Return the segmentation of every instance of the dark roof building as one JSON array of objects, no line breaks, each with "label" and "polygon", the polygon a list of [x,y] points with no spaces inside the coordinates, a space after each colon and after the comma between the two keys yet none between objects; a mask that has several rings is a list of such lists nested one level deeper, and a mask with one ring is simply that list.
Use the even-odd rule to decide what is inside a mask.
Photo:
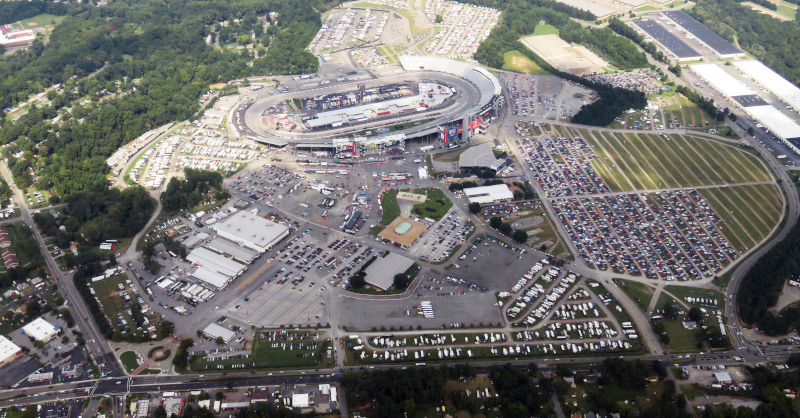
[{"label": "dark roof building", "polygon": [[701,23],[690,16],[685,11],[662,11],[661,15],[665,17],[674,23],[678,29],[692,36],[702,44],[716,53],[721,58],[731,58],[742,57],[746,54],[742,51]]},{"label": "dark roof building", "polygon": [[678,61],[685,61],[702,59],[702,55],[696,51],[656,21],[652,20],[640,20],[632,22],[636,26],[654,41],[657,45],[663,49],[674,59]]}]

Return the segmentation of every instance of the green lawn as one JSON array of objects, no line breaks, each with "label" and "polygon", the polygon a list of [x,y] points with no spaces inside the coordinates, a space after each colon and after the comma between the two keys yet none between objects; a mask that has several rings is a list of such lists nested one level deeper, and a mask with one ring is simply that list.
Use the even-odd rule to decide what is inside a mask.
[{"label": "green lawn", "polygon": [[637,12],[644,12],[649,11],[658,10],[660,9],[651,5],[647,5],[645,6],[634,10]]},{"label": "green lawn", "polygon": [[[233,370],[240,371],[259,369],[308,368],[314,366],[329,367],[330,359],[325,353],[330,342],[321,340],[303,340],[297,339],[289,341],[273,341],[261,340],[261,334],[257,329],[255,333],[256,338],[253,344],[252,357],[241,359],[232,359],[206,362],[205,357],[197,357],[191,366],[193,371],[225,372],[231,370],[230,365],[243,364],[247,367]],[[284,349],[282,344],[309,344],[317,342],[317,349]],[[225,369],[218,369],[217,365],[224,365]],[[301,332],[290,331],[293,335]],[[308,333],[317,332],[309,329]]]},{"label": "green lawn", "polygon": [[542,24],[537,24],[534,30],[533,34],[527,36],[535,36],[553,34],[559,34],[559,29],[552,25],[548,24],[540,25]]},{"label": "green lawn", "polygon": [[643,283],[630,280],[624,280],[625,286],[621,288],[632,298],[643,312],[646,312],[654,294],[655,289]]},{"label": "green lawn", "polygon": [[58,16],[47,14],[41,14],[31,18],[25,19],[18,22],[24,29],[30,29],[34,27],[40,27],[51,28],[59,24],[64,20],[65,16]]},{"label": "green lawn", "polygon": [[385,192],[381,196],[381,203],[383,214],[381,221],[381,225],[387,225],[400,215],[400,210],[399,206],[397,202],[397,198],[398,190],[390,190]]},{"label": "green lawn", "polygon": [[504,64],[501,68],[504,70],[527,74],[547,75],[551,74],[538,65],[520,52],[515,50],[504,53]]},{"label": "green lawn", "polygon": [[[114,329],[119,330],[116,323],[117,314],[122,312],[123,316],[131,327],[132,331],[135,330],[131,316],[127,313],[128,308],[124,307],[124,299],[118,295],[118,284],[124,284],[126,290],[135,302],[135,299],[131,289],[124,281],[128,278],[126,274],[119,274],[108,278],[91,283],[91,287],[95,289],[96,295],[100,301],[103,308],[109,318]],[[114,295],[110,299],[109,295]]]},{"label": "green lawn", "polygon": [[680,318],[675,320],[665,320],[663,321],[667,334],[671,339],[669,344],[670,352],[693,352],[697,351],[698,338],[701,333],[701,329],[697,328],[689,330],[685,329],[682,324],[682,320]]},{"label": "green lawn", "polygon": [[452,207],[452,203],[449,198],[447,198],[441,190],[437,188],[425,188],[421,189],[415,189],[413,193],[426,195],[427,197],[426,201],[422,203],[414,205],[412,209],[412,212],[420,216],[435,219],[437,221],[447,214]]},{"label": "green lawn", "polygon": [[690,297],[712,299],[716,299],[718,302],[718,309],[724,310],[725,305],[724,301],[725,295],[720,292],[715,290],[692,287],[673,285],[667,285],[663,289],[668,292],[685,303],[691,306],[686,300],[686,297]]},{"label": "green lawn", "polygon": [[120,354],[120,359],[123,365],[129,373],[137,369],[140,365],[137,360],[136,353],[132,351],[126,351]]}]

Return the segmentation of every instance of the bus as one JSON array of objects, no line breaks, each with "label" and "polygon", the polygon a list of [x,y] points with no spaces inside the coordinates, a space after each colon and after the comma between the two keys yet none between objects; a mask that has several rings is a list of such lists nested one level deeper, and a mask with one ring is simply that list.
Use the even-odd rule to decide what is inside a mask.
[{"label": "bus", "polygon": [[171,251],[168,251],[168,253],[172,258],[176,258],[177,257],[175,253]]}]

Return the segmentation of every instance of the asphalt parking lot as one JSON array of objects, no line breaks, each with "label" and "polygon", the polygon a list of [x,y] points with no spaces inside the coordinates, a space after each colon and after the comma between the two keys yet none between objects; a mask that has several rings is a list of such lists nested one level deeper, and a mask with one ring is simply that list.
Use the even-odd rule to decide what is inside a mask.
[{"label": "asphalt parking lot", "polygon": [[414,251],[417,258],[432,262],[438,262],[443,260],[449,256],[452,250],[459,245],[463,245],[466,237],[475,227],[467,225],[467,220],[453,211],[438,224],[438,225],[428,231],[422,238],[423,245]]}]

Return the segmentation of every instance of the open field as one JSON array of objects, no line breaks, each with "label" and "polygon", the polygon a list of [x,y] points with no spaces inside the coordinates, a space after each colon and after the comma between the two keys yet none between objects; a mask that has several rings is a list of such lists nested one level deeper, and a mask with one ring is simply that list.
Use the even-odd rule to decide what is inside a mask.
[{"label": "open field", "polygon": [[119,355],[121,361],[123,365],[129,373],[137,369],[140,365],[137,360],[136,353],[133,351],[126,351]]},{"label": "open field", "polygon": [[504,70],[527,74],[547,75],[550,73],[540,67],[520,52],[515,50],[504,53],[504,64],[502,68]]},{"label": "open field", "polygon": [[42,14],[26,19],[24,19],[14,24],[14,27],[18,27],[21,29],[30,29],[36,27],[42,28],[46,28],[50,29],[59,24],[64,20],[65,16],[57,16],[49,14]]},{"label": "open field", "polygon": [[[528,233],[528,242],[529,246],[539,249],[545,244],[545,252],[552,254],[553,256],[557,256],[563,253],[568,252],[552,222],[549,218],[549,214],[542,217],[542,222],[522,229]],[[519,220],[516,218],[512,223]]]},{"label": "open field", "polygon": [[779,6],[777,11],[773,11],[762,6],[748,1],[740,4],[760,13],[764,14],[782,21],[787,21],[794,20],[794,16],[796,13],[796,11],[784,6],[783,7]]},{"label": "open field", "polygon": [[127,312],[128,308],[125,307],[125,300],[117,294],[124,291],[118,290],[118,284],[123,284],[126,290],[129,294],[134,302],[136,301],[135,296],[133,293],[133,288],[127,286],[125,282],[127,275],[123,274],[119,274],[90,284],[95,291],[97,296],[114,329],[119,330],[115,319],[118,313],[122,312],[123,316],[134,331],[135,326],[131,317]]},{"label": "open field", "polygon": [[623,280],[625,286],[621,288],[632,298],[643,312],[646,312],[654,294],[655,289],[643,283],[627,280]]},{"label": "open field", "polygon": [[426,195],[428,199],[423,203],[413,205],[412,212],[420,216],[438,220],[446,214],[447,214],[452,207],[452,203],[449,198],[447,198],[441,190],[436,188],[425,188],[421,189],[415,189],[413,193]]},{"label": "open field", "polygon": [[[197,356],[191,365],[192,370],[208,372],[224,372],[233,369],[240,371],[259,369],[283,369],[308,368],[314,366],[330,366],[330,358],[325,354],[330,342],[324,340],[302,339],[271,341],[260,339],[260,331],[255,331],[256,338],[253,344],[252,352],[248,353],[250,357],[244,358],[234,358],[212,361],[206,361],[206,356]],[[316,348],[298,348],[300,344],[307,346],[311,344],[316,344]],[[288,334],[299,334],[301,331],[293,331]],[[234,369],[231,365],[245,365]],[[314,333],[318,331],[308,330],[305,332]],[[293,345],[292,349],[286,348],[289,344]],[[219,366],[224,366],[220,370]]]},{"label": "open field", "polygon": [[745,251],[768,237],[772,229],[780,220],[782,213],[782,196],[776,186],[769,184],[703,189],[699,191],[715,211],[725,222],[720,228],[724,237],[739,251]]},{"label": "open field", "polygon": [[696,352],[697,350],[698,338],[701,332],[701,328],[697,328],[688,330],[683,327],[681,318],[674,320],[663,320],[666,333],[670,337],[669,352]]},{"label": "open field", "polygon": [[573,134],[580,135],[588,141],[600,158],[592,160],[593,167],[608,183],[609,188],[616,192],[625,191],[718,185],[752,182],[765,182],[774,180],[758,157],[737,147],[710,140],[681,135],[669,135],[669,141],[656,134],[641,134],[589,131],[582,129],[567,129]]},{"label": "open field", "polygon": [[381,224],[387,225],[393,221],[396,217],[400,215],[400,210],[399,206],[397,202],[397,198],[398,190],[389,190],[391,191],[384,192],[381,196],[381,202],[383,213]]},{"label": "open field", "polygon": [[668,285],[663,290],[673,295],[686,305],[694,306],[686,301],[686,297],[701,298],[714,299],[718,300],[719,309],[724,310],[724,301],[725,295],[719,291],[708,289],[682,286]]},{"label": "open field", "polygon": [[526,36],[535,36],[553,34],[559,34],[559,29],[552,25],[548,24],[540,25],[542,24],[537,24],[535,28],[533,33]]}]

